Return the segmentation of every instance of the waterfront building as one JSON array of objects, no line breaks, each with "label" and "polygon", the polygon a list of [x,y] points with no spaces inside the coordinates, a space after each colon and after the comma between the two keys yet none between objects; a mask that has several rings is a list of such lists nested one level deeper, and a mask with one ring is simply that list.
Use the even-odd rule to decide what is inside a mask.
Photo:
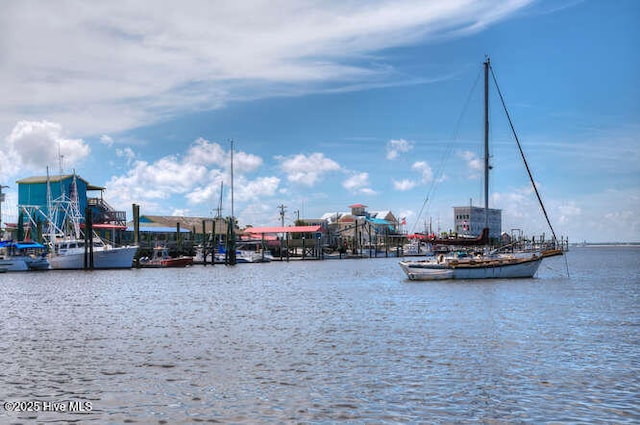
[{"label": "waterfront building", "polygon": [[[455,232],[462,235],[479,236],[485,226],[485,208],[469,205],[471,206],[457,207],[453,207],[454,219],[454,226]],[[502,233],[501,213],[501,209],[489,209],[488,212],[489,238],[500,238]]]},{"label": "waterfront building", "polygon": [[328,212],[322,215],[321,219],[327,221],[328,235],[328,241],[330,245],[339,246],[346,245],[350,247],[371,245],[375,245],[383,242],[385,237],[398,234],[399,222],[392,212],[387,210],[383,211],[367,211],[367,206],[362,204],[354,204],[349,206],[350,212]]},{"label": "waterfront building", "polygon": [[[33,225],[39,223],[46,228],[48,219],[55,219],[57,227],[63,229],[65,225],[65,220],[69,220],[68,215],[49,211],[49,206],[59,210],[66,201],[74,202],[77,211],[81,217],[78,221],[82,224],[87,211],[91,210],[94,230],[107,240],[116,240],[126,225],[126,212],[114,210],[103,198],[104,187],[92,185],[86,180],[75,174],[65,174],[50,176],[34,176],[22,179],[17,181],[18,187],[19,222],[17,228],[23,228],[26,233],[22,237],[40,240],[43,229],[32,229]],[[90,196],[89,192],[96,192],[95,196]],[[28,220],[30,215],[33,221]]]},{"label": "waterfront building", "polygon": [[[226,240],[228,228],[228,221],[222,218],[202,217],[172,216],[146,215],[140,215],[139,222],[140,241],[143,245],[168,244],[181,244],[183,243],[193,245],[201,244],[211,238],[212,235],[216,234],[216,240]],[[127,225],[126,230],[125,239],[133,242],[134,236],[134,224],[132,220]],[[239,233],[236,226],[236,234]]]}]

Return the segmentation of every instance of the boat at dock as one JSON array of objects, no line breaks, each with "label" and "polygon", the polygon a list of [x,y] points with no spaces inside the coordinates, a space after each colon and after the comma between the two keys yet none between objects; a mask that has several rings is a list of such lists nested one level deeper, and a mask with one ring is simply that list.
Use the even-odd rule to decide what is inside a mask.
[{"label": "boat at dock", "polygon": [[48,261],[51,269],[62,269],[66,270],[83,269],[124,269],[133,267],[133,260],[139,246],[117,246],[113,243],[99,237],[93,230],[91,220],[80,214],[78,196],[77,179],[75,172],[71,177],[70,189],[68,193],[64,191],[54,200],[51,194],[50,179],[47,171],[46,187],[47,193],[47,209],[25,205],[20,206],[21,213],[25,213],[31,226],[36,227],[42,222],[47,223],[47,231],[42,236],[48,249]]},{"label": "boat at dock", "polygon": [[185,267],[193,265],[194,261],[193,257],[182,255],[178,257],[170,257],[168,248],[164,247],[154,247],[152,258],[142,258],[139,263],[140,267],[149,268],[183,267]]},{"label": "boat at dock", "polygon": [[50,269],[63,270],[82,269],[86,268],[103,269],[117,269],[132,268],[134,255],[139,247],[133,246],[115,247],[96,237],[91,241],[91,245],[86,245],[85,241],[81,239],[60,239],[55,241],[53,251],[49,257]]},{"label": "boat at dock", "polygon": [[[532,278],[536,273],[543,259],[549,257],[562,254],[562,250],[553,246],[535,250],[513,250],[501,253],[502,249],[489,249],[489,171],[491,167],[489,163],[489,116],[488,109],[489,75],[492,70],[488,57],[484,63],[485,100],[484,105],[485,118],[484,141],[484,196],[485,200],[484,211],[485,222],[481,235],[474,238],[461,238],[439,239],[430,241],[435,245],[447,245],[447,250],[441,253],[435,253],[422,260],[408,261],[402,261],[398,264],[410,280],[477,279],[518,278]],[[553,234],[553,242],[557,241],[556,237],[518,140],[514,129],[513,133],[538,200]],[[513,126],[507,111],[507,117],[513,131]],[[498,90],[502,101],[502,96]]]},{"label": "boat at dock", "polygon": [[[236,256],[236,263],[240,264],[245,263],[263,263],[272,261],[273,257],[269,250],[262,247],[260,243],[256,242],[240,242],[235,250]],[[219,246],[217,251],[215,254],[216,264],[226,264],[228,261],[228,257],[227,252],[224,246]]]},{"label": "boat at dock", "polygon": [[47,270],[51,267],[46,255],[46,247],[40,243],[29,241],[20,242],[8,241],[0,241],[0,269],[7,271],[18,271]]}]

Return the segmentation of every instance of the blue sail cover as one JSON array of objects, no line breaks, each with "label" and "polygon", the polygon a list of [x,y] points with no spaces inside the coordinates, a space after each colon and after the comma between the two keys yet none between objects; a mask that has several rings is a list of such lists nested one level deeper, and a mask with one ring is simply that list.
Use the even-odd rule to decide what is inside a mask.
[{"label": "blue sail cover", "polygon": [[6,241],[0,241],[0,248],[7,247],[14,247],[18,249],[43,249],[46,247],[45,246],[39,243],[35,242],[15,242],[12,240],[8,240]]},{"label": "blue sail cover", "polygon": [[14,245],[19,249],[43,249],[46,247],[45,246],[39,243],[35,242],[19,242]]}]

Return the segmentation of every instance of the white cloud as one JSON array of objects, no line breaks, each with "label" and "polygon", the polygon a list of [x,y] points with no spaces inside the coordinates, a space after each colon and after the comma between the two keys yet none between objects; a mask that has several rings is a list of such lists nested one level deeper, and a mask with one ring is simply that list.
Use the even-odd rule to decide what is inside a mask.
[{"label": "white cloud", "polygon": [[412,189],[420,183],[428,183],[433,181],[433,172],[429,164],[425,161],[417,161],[412,165],[412,169],[420,174],[420,182],[414,180],[408,179],[398,180],[392,179],[393,185],[395,190],[402,191],[407,191]]},{"label": "white cloud", "polygon": [[571,200],[552,204],[550,213],[552,220],[556,219],[559,222],[557,232],[570,237],[573,241],[578,242],[585,240],[591,242],[598,242],[627,241],[640,242],[640,217],[637,212],[640,211],[640,189],[631,186],[623,189],[610,189],[578,197]]},{"label": "white cloud", "polygon": [[186,161],[193,164],[206,165],[215,165],[225,167],[230,163],[229,154],[217,143],[211,143],[203,138],[199,138],[188,149]]},{"label": "white cloud", "polygon": [[134,151],[129,147],[126,147],[122,149],[116,149],[116,156],[120,158],[124,158],[126,161],[127,165],[131,165],[136,156]]},{"label": "white cloud", "polygon": [[469,173],[469,178],[476,179],[480,177],[484,169],[483,161],[473,152],[469,151],[461,151],[463,152],[458,152],[458,156],[463,159],[466,163],[467,168]]},{"label": "white cloud", "polygon": [[[118,208],[129,208],[131,203],[138,203],[145,210],[160,213],[175,209],[172,205],[186,202],[191,206],[200,210],[206,210],[205,214],[210,213],[219,202],[221,183],[223,183],[224,203],[229,204],[231,195],[230,184],[230,151],[226,151],[217,144],[200,138],[187,148],[185,155],[169,155],[152,162],[139,159],[133,150],[129,148],[117,150],[118,156],[130,159],[130,168],[125,174],[112,177],[105,185],[109,193],[110,203]],[[234,200],[240,203],[267,199],[279,191],[280,178],[273,176],[251,177],[251,173],[257,171],[262,164],[262,159],[255,155],[241,151],[234,153]]]},{"label": "white cloud", "polygon": [[404,179],[400,181],[393,180],[394,187],[396,190],[403,191],[407,191],[415,187],[416,186],[416,182],[411,180],[405,179]]},{"label": "white cloud", "polygon": [[[164,211],[168,206],[162,207],[160,202],[168,200],[175,195],[182,196],[192,205],[214,204],[219,195],[221,182],[225,182],[227,187],[230,183],[230,151],[226,151],[218,144],[199,138],[188,148],[184,157],[173,155],[163,157],[153,162],[134,160],[137,154],[130,148],[116,150],[117,155],[127,159],[130,167],[125,174],[112,177],[106,185],[114,204],[124,206],[134,202]],[[262,159],[255,155],[240,151],[234,154],[234,170],[236,174],[236,195],[238,200],[253,199],[258,196],[270,196],[277,188],[280,180],[274,177],[262,177],[252,180],[246,175],[257,170],[262,164]],[[229,194],[229,189],[224,187],[225,192]]]},{"label": "white cloud", "polygon": [[386,147],[387,151],[386,159],[391,160],[396,159],[400,153],[407,153],[413,149],[414,144],[403,139],[399,139],[397,140],[391,140],[387,143]]},{"label": "white cloud", "polygon": [[7,108],[0,119],[0,130],[26,115],[65,123],[77,134],[96,134],[119,131],[155,122],[178,112],[217,108],[232,100],[287,94],[300,94],[357,83],[388,84],[390,79],[400,79],[386,64],[359,60],[365,55],[388,48],[410,45],[426,38],[469,35],[509,16],[526,6],[529,0],[496,2],[492,0],[433,2],[410,0],[383,0],[375,2],[259,1],[237,2],[211,2],[206,0],[164,1],[111,1],[79,6],[75,1],[64,0],[53,2],[15,2],[3,9],[3,59],[0,63],[0,77],[4,84],[3,101]]},{"label": "white cloud", "polygon": [[193,188],[190,192],[186,194],[187,201],[191,204],[203,204],[208,202],[211,205],[213,205],[214,200],[219,197],[219,186],[211,184],[204,186],[200,186]]},{"label": "white cloud", "polygon": [[582,209],[578,206],[577,206],[575,201],[570,201],[563,205],[559,205],[557,209],[560,214],[558,218],[558,224],[563,225],[574,222],[575,220],[579,220],[579,218],[582,214]]},{"label": "white cloud", "polygon": [[369,174],[365,172],[360,173],[352,173],[342,184],[345,189],[352,193],[355,193],[369,195],[374,195],[377,193],[368,186],[370,185],[369,178]]},{"label": "white cloud", "polygon": [[183,217],[191,215],[191,211],[188,209],[174,209],[171,213],[170,215],[173,216],[179,217]]},{"label": "white cloud", "polygon": [[244,152],[239,152],[236,154],[234,154],[233,162],[235,171],[241,173],[249,173],[253,172],[257,170],[262,166],[263,162],[262,158],[255,155]]},{"label": "white cloud", "polygon": [[6,178],[27,171],[36,173],[41,175],[45,173],[47,165],[57,172],[61,164],[66,173],[71,168],[79,165],[90,154],[90,147],[81,139],[73,139],[65,137],[62,126],[56,123],[45,121],[19,121],[15,126],[8,137],[0,144],[0,169],[2,176]]},{"label": "white cloud", "polygon": [[156,200],[167,199],[173,194],[184,193],[200,180],[197,176],[201,177],[206,170],[203,168],[187,171],[183,164],[179,163],[176,157],[169,156],[152,163],[139,160],[134,163],[132,168],[124,175],[112,177],[106,186],[112,196],[118,199],[126,199],[130,201]]},{"label": "white cloud", "polygon": [[340,165],[331,159],[326,157],[321,153],[314,153],[308,156],[300,154],[288,157],[277,156],[276,159],[280,160],[280,168],[286,174],[289,181],[308,186],[313,186],[321,180],[325,174],[333,171],[337,171],[341,169]]},{"label": "white cloud", "polygon": [[239,201],[248,201],[267,198],[274,195],[277,191],[279,186],[280,180],[279,178],[273,176],[269,177],[261,177],[252,181],[246,180],[241,180],[238,185],[234,185],[238,188],[235,191],[235,198]]},{"label": "white cloud", "polygon": [[100,142],[109,147],[112,147],[114,143],[114,141],[110,136],[106,135],[102,135],[100,138]]},{"label": "white cloud", "polygon": [[[226,150],[218,143],[209,141],[203,138],[199,138],[188,148],[184,162],[188,164],[207,166],[216,166],[226,170],[230,169],[231,163],[231,150]],[[243,173],[248,173],[253,172],[262,166],[263,160],[258,156],[241,151],[235,152],[234,150],[233,159],[234,172]]]},{"label": "white cloud", "polygon": [[433,170],[427,162],[423,161],[418,161],[413,164],[412,167],[413,170],[419,172],[421,175],[421,179],[423,183],[430,183],[433,179]]}]

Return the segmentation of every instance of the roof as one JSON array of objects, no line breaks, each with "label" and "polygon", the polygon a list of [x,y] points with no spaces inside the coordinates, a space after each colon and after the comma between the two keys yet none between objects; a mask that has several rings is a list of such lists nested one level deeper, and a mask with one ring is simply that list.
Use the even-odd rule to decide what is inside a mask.
[{"label": "roof", "polygon": [[[33,184],[46,183],[47,181],[52,182],[59,182],[74,177],[74,174],[64,174],[66,175],[35,176],[29,177],[16,181],[16,183],[21,184]],[[87,180],[77,175],[75,175],[76,178],[83,181],[88,186],[90,186]],[[90,187],[95,187],[94,185]]]},{"label": "roof", "polygon": [[[123,225],[118,224],[100,223],[96,223],[92,224],[92,229],[114,229],[125,230],[127,227]],[[84,228],[86,227],[86,223],[81,223],[80,227]]]},{"label": "roof", "polygon": [[368,206],[366,205],[365,205],[357,203],[357,204],[350,205],[349,208],[365,208]]},{"label": "roof", "polygon": [[293,226],[283,227],[279,226],[269,227],[254,227],[246,228],[243,233],[255,234],[278,233],[314,233],[322,231],[322,226],[316,225],[318,226]]},{"label": "roof", "polygon": [[196,217],[172,216],[140,215],[140,223],[152,227],[160,226],[163,227],[173,227],[175,230],[176,223],[180,223],[181,227],[187,227],[201,229],[203,221],[210,222],[216,220],[223,220],[210,217]]},{"label": "roof", "polygon": [[367,218],[366,220],[374,224],[387,225],[391,224],[388,220],[376,218]]},{"label": "roof", "polygon": [[326,220],[328,222],[334,222],[344,215],[349,215],[352,213],[348,212],[326,212],[328,213],[324,213],[321,217],[322,220]]},{"label": "roof", "polygon": [[391,215],[393,215],[391,211],[389,210],[384,210],[382,211],[372,211],[369,213],[371,217],[379,218],[383,219],[388,216]]},{"label": "roof", "polygon": [[[325,220],[329,223],[335,223],[336,221],[345,222],[349,222],[353,221],[353,217],[351,212],[327,212],[320,217]],[[381,219],[386,220],[386,223],[378,223],[381,224],[391,224],[395,221],[395,217],[390,210],[384,210],[382,211],[372,211],[368,212],[369,219]]]},{"label": "roof", "polygon": [[[153,226],[143,227],[142,226],[139,228],[140,232],[155,233],[175,233],[177,229],[173,227]],[[179,233],[189,233],[190,229],[181,228]],[[134,227],[129,225],[126,229],[127,231],[132,232],[134,231]]]}]

